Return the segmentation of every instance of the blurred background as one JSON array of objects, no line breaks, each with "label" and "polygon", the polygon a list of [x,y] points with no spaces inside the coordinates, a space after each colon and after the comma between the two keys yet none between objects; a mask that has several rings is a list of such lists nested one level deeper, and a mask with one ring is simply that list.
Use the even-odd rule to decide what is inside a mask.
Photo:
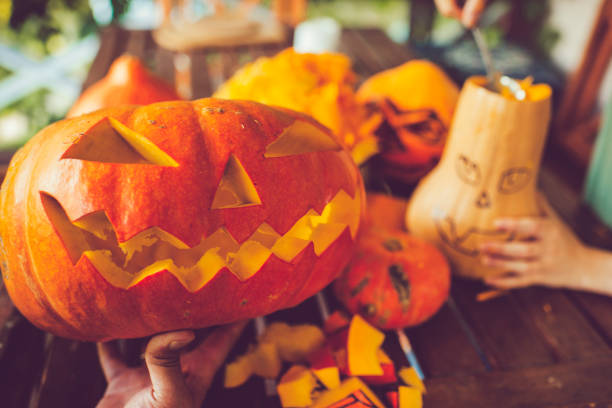
[{"label": "blurred background", "polygon": [[[80,92],[83,80],[99,46],[99,29],[109,24],[117,24],[128,29],[151,29],[158,26],[162,18],[161,2],[150,0],[0,0],[0,150],[11,150],[23,143],[45,125],[63,117]],[[580,62],[602,0],[494,0],[481,21],[487,40],[493,49],[498,68],[510,75],[534,74],[537,80],[548,82],[557,90],[562,88],[566,75],[574,71]],[[458,81],[473,73],[482,71],[482,64],[471,36],[459,23],[438,15],[431,0],[308,0],[307,5],[307,18],[330,16],[346,27],[380,27],[395,41],[418,49],[421,54],[438,62]],[[212,13],[215,1],[198,0],[191,7],[194,19]],[[606,100],[612,88],[612,76],[609,71],[600,90],[600,101]],[[260,7],[270,7],[270,0],[261,2]]]}]

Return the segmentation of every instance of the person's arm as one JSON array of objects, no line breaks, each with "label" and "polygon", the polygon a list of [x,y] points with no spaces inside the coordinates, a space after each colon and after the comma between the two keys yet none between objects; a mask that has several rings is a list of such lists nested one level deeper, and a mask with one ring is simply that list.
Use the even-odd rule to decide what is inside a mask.
[{"label": "person's arm", "polygon": [[499,268],[502,272],[495,276],[488,277],[485,282],[496,287],[509,289],[533,285],[541,285],[589,291],[612,295],[612,253],[610,252],[585,246],[563,222],[545,200],[541,200],[546,214],[542,217],[511,218],[496,220],[496,227],[501,230],[514,233],[527,238],[521,241],[501,242],[486,242],[481,247],[482,255],[481,260],[483,264]]},{"label": "person's arm", "polygon": [[463,7],[458,6],[457,0],[435,0],[436,5],[441,14],[448,17],[454,18],[460,21],[468,28],[474,28],[486,6],[486,0],[467,0]]}]

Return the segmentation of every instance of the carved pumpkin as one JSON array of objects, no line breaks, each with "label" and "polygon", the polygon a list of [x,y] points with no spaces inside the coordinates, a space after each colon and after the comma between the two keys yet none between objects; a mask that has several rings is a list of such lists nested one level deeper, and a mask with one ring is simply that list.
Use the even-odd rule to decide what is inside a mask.
[{"label": "carved pumpkin", "polygon": [[380,154],[377,160],[384,174],[395,179],[409,183],[416,181],[434,167],[440,157],[446,141],[447,134],[459,93],[457,86],[437,65],[425,60],[414,60],[392,69],[376,74],[364,82],[357,92],[358,101],[363,104],[375,104],[382,111],[385,121],[377,132],[380,139]]},{"label": "carved pumpkin", "polygon": [[67,117],[74,117],[100,109],[123,105],[144,105],[163,101],[180,100],[172,86],[150,72],[137,57],[124,55],[115,60],[111,66],[106,76],[86,89],[68,112]]},{"label": "carved pumpkin", "polygon": [[117,107],[56,123],[39,132],[12,160],[0,194],[0,229],[3,278],[10,295],[21,312],[38,326],[63,336],[87,340],[139,337],[162,331],[209,326],[261,315],[295,305],[324,287],[339,273],[350,257],[362,215],[363,189],[358,169],[330,132],[310,118],[294,112],[266,107],[256,103],[204,99],[191,102],[165,102],[142,107]]},{"label": "carved pumpkin", "polygon": [[398,230],[389,230],[374,228],[369,228],[360,236],[355,255],[340,277],[334,283],[334,290],[338,298],[348,310],[362,316],[373,325],[382,329],[393,329],[420,324],[434,314],[448,297],[450,285],[450,269],[444,255],[431,244]]},{"label": "carved pumpkin", "polygon": [[449,142],[439,164],[417,187],[409,204],[406,221],[410,232],[436,244],[446,253],[458,274],[474,278],[486,276],[492,270],[480,264],[479,244],[491,240],[511,240],[516,238],[494,228],[494,218],[509,216],[534,216],[540,214],[536,199],[536,181],[550,116],[550,104],[551,90],[547,85],[533,85],[527,89],[528,99],[522,102],[507,98],[484,88],[485,78],[477,77],[468,80],[463,89],[450,133]]}]

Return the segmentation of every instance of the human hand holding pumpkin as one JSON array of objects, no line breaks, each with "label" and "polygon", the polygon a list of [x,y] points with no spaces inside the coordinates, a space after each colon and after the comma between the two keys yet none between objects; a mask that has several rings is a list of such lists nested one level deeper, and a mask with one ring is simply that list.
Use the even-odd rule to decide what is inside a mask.
[{"label": "human hand holding pumpkin", "polygon": [[104,395],[98,404],[98,408],[122,407],[141,408],[196,408],[201,406],[216,372],[220,367],[245,326],[246,322],[241,322],[217,328],[199,345],[193,350],[182,352],[185,347],[194,340],[194,331],[176,331],[156,335],[148,342],[144,355],[146,366],[129,367],[118,357],[117,352],[111,343],[98,343],[98,354],[103,371],[108,384]]},{"label": "human hand holding pumpkin", "polygon": [[555,212],[545,198],[541,197],[543,217],[505,218],[496,220],[495,226],[500,230],[526,237],[526,240],[506,242],[493,241],[484,243],[480,248],[483,255],[481,259],[483,264],[501,269],[502,273],[486,278],[485,282],[496,287],[507,289],[536,285],[540,285],[592,291],[612,295],[612,253],[585,246]]},{"label": "human hand holding pumpkin", "polygon": [[465,26],[468,28],[474,28],[486,6],[486,0],[467,0],[463,6],[459,5],[457,0],[435,0],[436,5],[440,13],[445,16],[454,18],[460,21]]}]

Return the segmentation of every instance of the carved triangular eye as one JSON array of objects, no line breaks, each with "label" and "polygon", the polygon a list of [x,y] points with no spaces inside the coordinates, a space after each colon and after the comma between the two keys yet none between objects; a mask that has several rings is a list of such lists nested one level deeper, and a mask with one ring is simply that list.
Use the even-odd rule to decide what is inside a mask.
[{"label": "carved triangular eye", "polygon": [[254,185],[244,168],[237,158],[233,155],[231,155],[226,165],[223,176],[220,182],[214,197],[211,209],[235,208],[256,205],[260,205],[261,201]]},{"label": "carved triangular eye", "polygon": [[63,155],[61,159],[76,159],[90,161],[109,163],[138,164],[149,164],[161,166],[178,167],[177,162],[148,139],[142,135],[129,128],[117,120],[109,117],[102,120],[85,132],[81,136]]},{"label": "carved triangular eye", "polygon": [[334,151],[341,150],[341,146],[329,135],[310,123],[302,120],[297,120],[284,130],[278,138],[267,146],[264,156],[267,158],[289,156],[321,151]]}]

